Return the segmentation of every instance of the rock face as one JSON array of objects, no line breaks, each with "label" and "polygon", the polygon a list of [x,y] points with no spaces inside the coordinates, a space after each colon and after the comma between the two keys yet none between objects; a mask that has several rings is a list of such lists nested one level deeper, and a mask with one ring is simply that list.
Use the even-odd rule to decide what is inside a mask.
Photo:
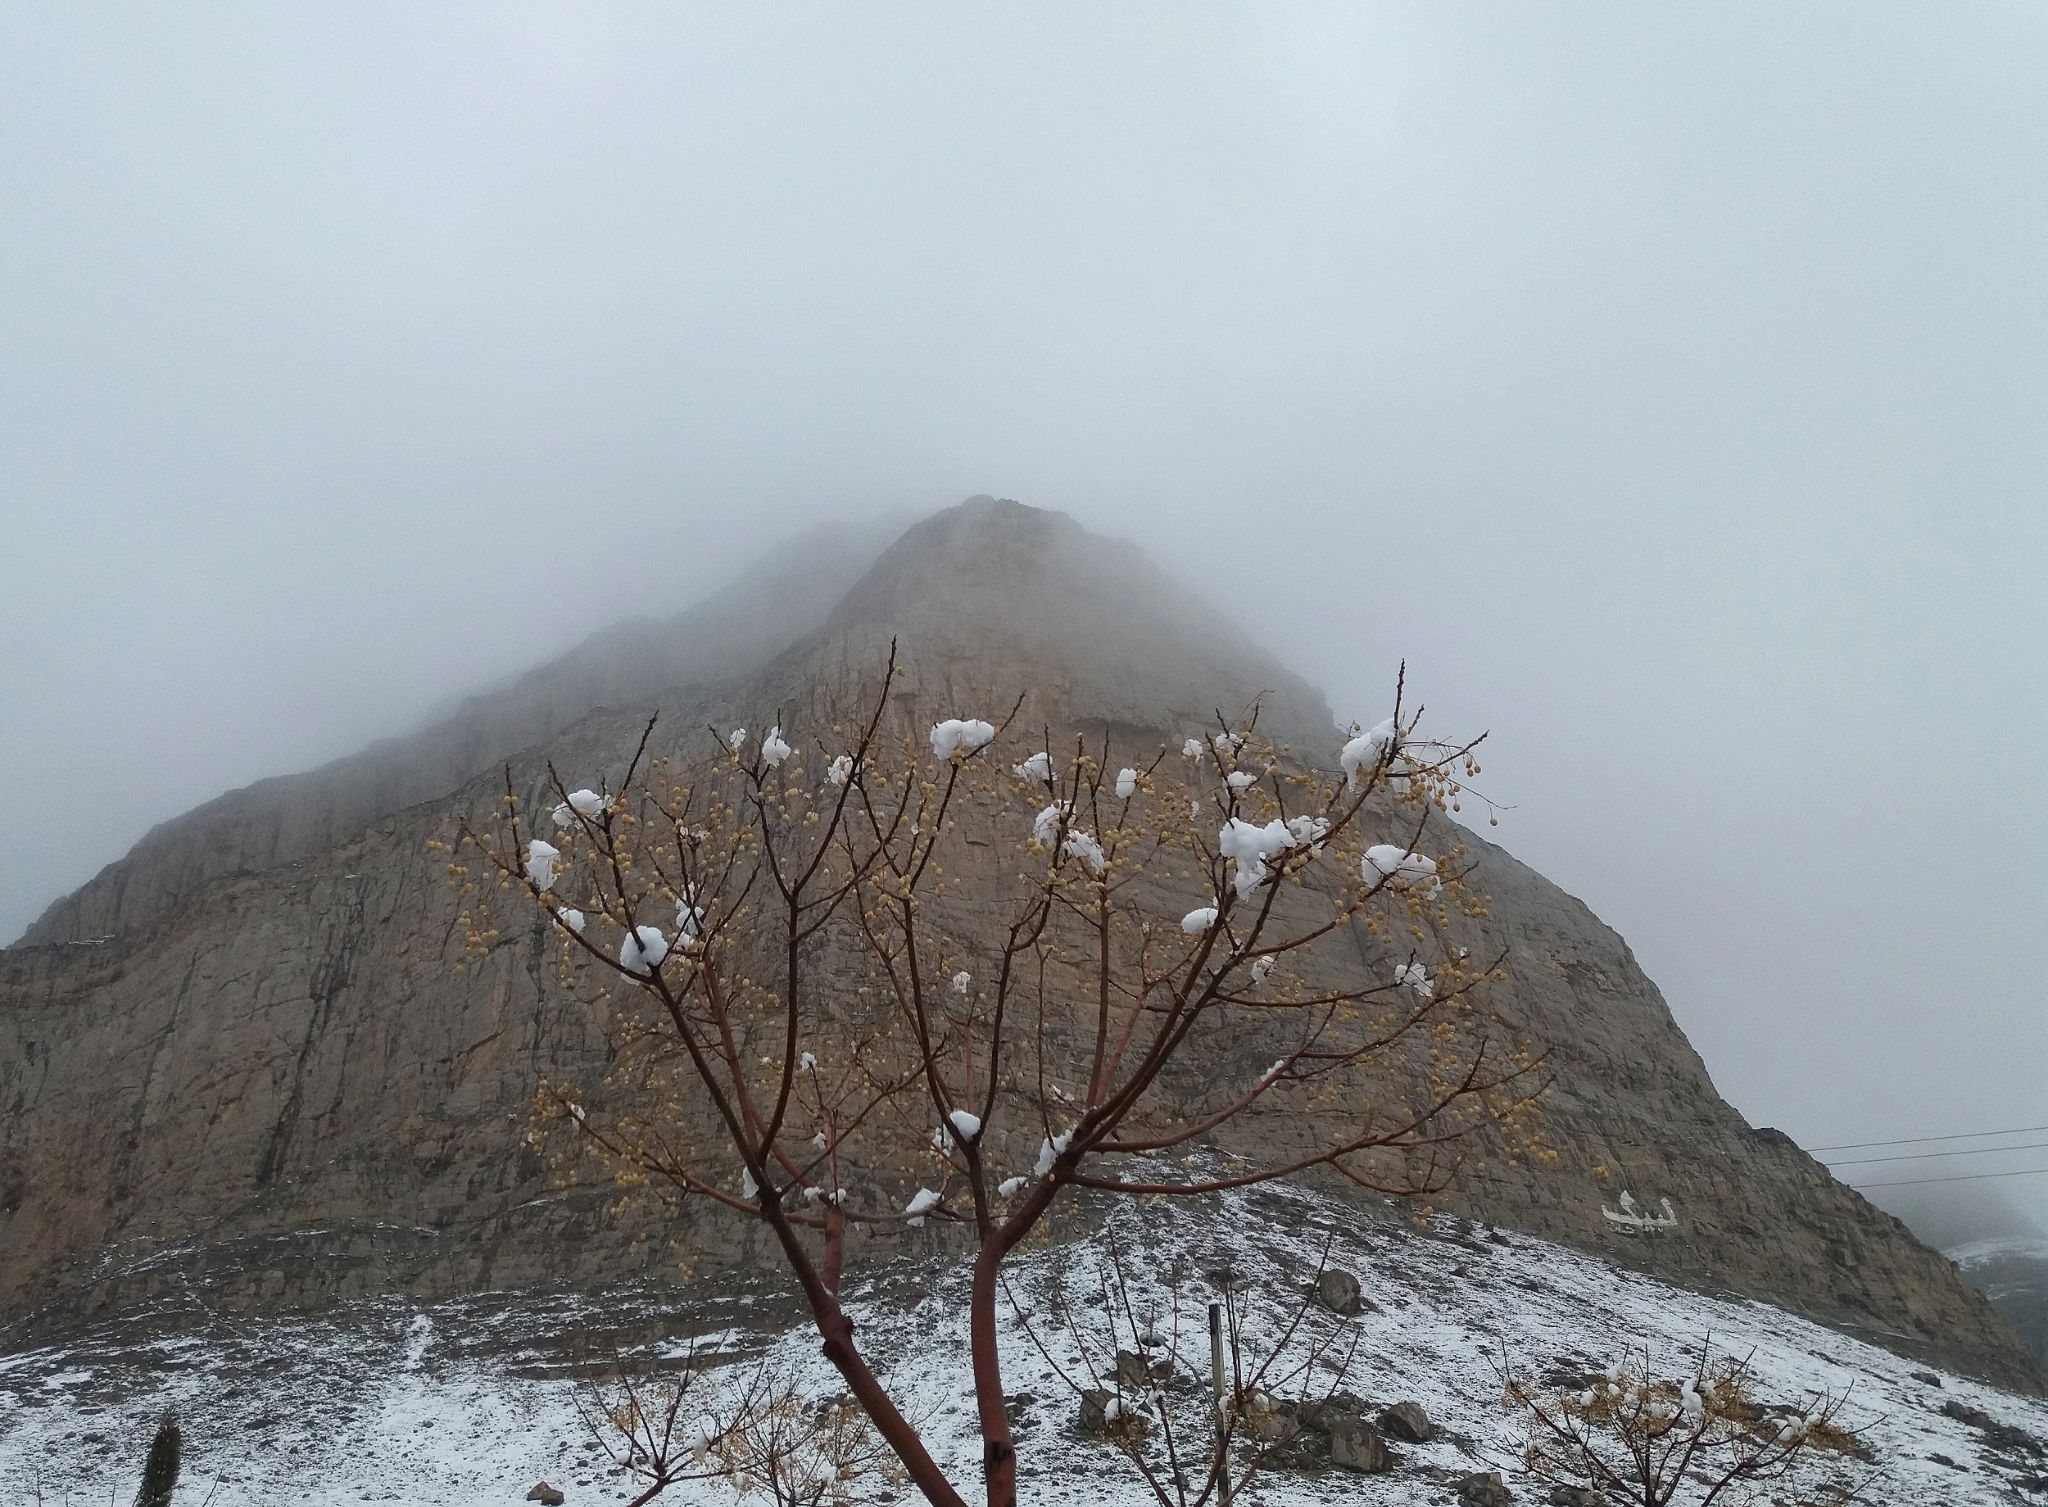
[{"label": "rock face", "polygon": [[[1025,700],[1030,722],[1156,750],[1260,700],[1260,730],[1318,768],[1333,766],[1339,742],[1322,696],[1167,583],[1130,547],[1094,538],[1062,516],[981,498],[917,524],[878,555],[847,545],[799,552],[712,608],[601,640],[397,746],[227,796],[159,829],[0,955],[0,1298],[14,1334],[51,1330],[190,1282],[224,1306],[273,1307],[396,1288],[422,1296],[673,1270],[675,1258],[746,1261],[762,1251],[734,1222],[685,1210],[655,1230],[613,1212],[605,1188],[562,1188],[523,1140],[538,1080],[597,1080],[612,1052],[589,1001],[562,984],[540,929],[507,930],[478,962],[464,964],[455,897],[428,842],[494,797],[494,768],[507,759],[531,782],[545,761],[616,780],[652,708],[673,728],[802,721],[833,689],[870,682],[892,637],[901,641],[900,713],[907,723]],[[1726,1104],[1624,943],[1581,904],[1503,851],[1466,834],[1491,904],[1490,936],[1510,944],[1508,999],[1557,1074],[1544,1119],[1556,1162],[1530,1168],[1493,1157],[1461,1187],[1454,1207],[1695,1284],[1763,1297],[1942,1363],[2028,1386],[2039,1381],[2025,1350],[1953,1268],[1782,1137],[1754,1131]]]}]

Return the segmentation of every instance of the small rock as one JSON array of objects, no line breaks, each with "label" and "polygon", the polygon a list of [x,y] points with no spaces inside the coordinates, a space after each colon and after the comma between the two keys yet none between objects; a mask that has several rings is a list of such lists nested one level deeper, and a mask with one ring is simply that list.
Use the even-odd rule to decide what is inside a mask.
[{"label": "small rock", "polygon": [[1388,1437],[1412,1443],[1427,1443],[1435,1437],[1434,1426],[1421,1405],[1411,1401],[1404,1401],[1385,1409],[1376,1420],[1378,1429]]},{"label": "small rock", "polygon": [[1938,1374],[1923,1370],[1916,1370],[1910,1373],[1911,1379],[1938,1388],[1944,1386]]},{"label": "small rock", "polygon": [[1362,1309],[1360,1286],[1356,1277],[1351,1273],[1335,1268],[1327,1268],[1317,1276],[1314,1294],[1316,1301],[1329,1311],[1345,1317],[1356,1317]]},{"label": "small rock", "polygon": [[1455,1484],[1459,1499],[1469,1507],[1509,1507],[1513,1499],[1499,1471],[1465,1475]]},{"label": "small rock", "polygon": [[545,1481],[541,1481],[531,1488],[526,1495],[526,1500],[543,1504],[543,1507],[561,1507],[566,1498],[562,1492]]},{"label": "small rock", "polygon": [[1554,1488],[1548,1500],[1552,1507],[1606,1507],[1605,1499],[1592,1489],[1566,1485],[1560,1485]]},{"label": "small rock", "polygon": [[1325,1413],[1325,1426],[1329,1434],[1331,1462],[1337,1466],[1364,1473],[1382,1473],[1393,1469],[1393,1457],[1381,1435],[1361,1417]]}]

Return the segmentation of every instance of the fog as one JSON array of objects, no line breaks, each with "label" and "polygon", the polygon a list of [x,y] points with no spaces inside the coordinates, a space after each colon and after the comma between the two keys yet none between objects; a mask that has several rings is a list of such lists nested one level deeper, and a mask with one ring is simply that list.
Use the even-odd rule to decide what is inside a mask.
[{"label": "fog", "polygon": [[[1326,690],[1342,716],[1379,717],[1401,659],[1444,729],[1491,728],[1486,786],[1509,806],[1497,835],[1623,931],[1735,1105],[1813,1145],[2048,1124],[2048,1021],[2038,980],[2048,881],[2037,771],[2048,740],[2048,14],[2034,6],[948,8],[58,7],[12,4],[0,43],[0,767],[13,787],[0,852],[0,936],[9,936],[158,822],[229,787],[343,754],[628,612],[672,609],[817,518],[922,511],[990,491],[1130,536]],[[1850,1169],[1872,1181],[2048,1165],[2039,1151]],[[2048,1176],[1960,1183],[2048,1208]]]}]

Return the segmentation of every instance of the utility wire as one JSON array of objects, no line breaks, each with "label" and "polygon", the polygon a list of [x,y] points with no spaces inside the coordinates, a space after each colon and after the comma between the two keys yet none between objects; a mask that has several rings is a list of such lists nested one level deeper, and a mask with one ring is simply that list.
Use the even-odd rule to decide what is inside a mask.
[{"label": "utility wire", "polygon": [[2029,1127],[2016,1127],[2011,1129],[1906,1138],[1803,1148],[1810,1153],[1856,1149],[1868,1149],[1906,1144],[1919,1144],[2017,1134],[2048,1132],[2048,1124]]},{"label": "utility wire", "polygon": [[1903,1161],[1989,1154],[2048,1148],[2048,1142],[2034,1142],[2015,1145],[1960,1149],[1852,1159],[1829,1163],[1830,1168]]},{"label": "utility wire", "polygon": [[1968,1174],[1954,1174],[1924,1178],[1875,1182],[1857,1183],[1850,1185],[1859,1190],[1870,1188],[1887,1187],[1966,1180],[1977,1180],[1994,1178],[2048,1174],[2048,1167],[2032,1169],[2016,1169],[2011,1171]]}]

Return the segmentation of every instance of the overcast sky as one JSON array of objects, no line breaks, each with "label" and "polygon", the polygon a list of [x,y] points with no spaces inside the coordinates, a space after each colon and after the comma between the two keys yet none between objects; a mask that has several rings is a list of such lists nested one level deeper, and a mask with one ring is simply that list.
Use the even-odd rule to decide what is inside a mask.
[{"label": "overcast sky", "polygon": [[[0,936],[121,852],[150,825],[230,786],[339,755],[630,610],[668,610],[806,521],[1006,494],[1133,537],[1197,587],[1250,560],[1275,589],[1217,597],[1349,714],[1377,719],[1400,657],[1448,729],[1493,728],[1488,785],[1513,806],[1498,835],[1622,930],[1737,1107],[1812,1144],[2048,1123],[2047,832],[2038,797],[2048,712],[2048,10],[2032,5],[962,7],[54,6],[0,3],[0,765],[15,787],[0,845]],[[1994,1184],[2048,1206],[2048,1177]],[[1924,1161],[1863,1172],[1903,1177],[1962,1169]],[[544,583],[536,603],[515,609],[506,583]],[[2044,1150],[1968,1166],[2048,1166]]]}]

